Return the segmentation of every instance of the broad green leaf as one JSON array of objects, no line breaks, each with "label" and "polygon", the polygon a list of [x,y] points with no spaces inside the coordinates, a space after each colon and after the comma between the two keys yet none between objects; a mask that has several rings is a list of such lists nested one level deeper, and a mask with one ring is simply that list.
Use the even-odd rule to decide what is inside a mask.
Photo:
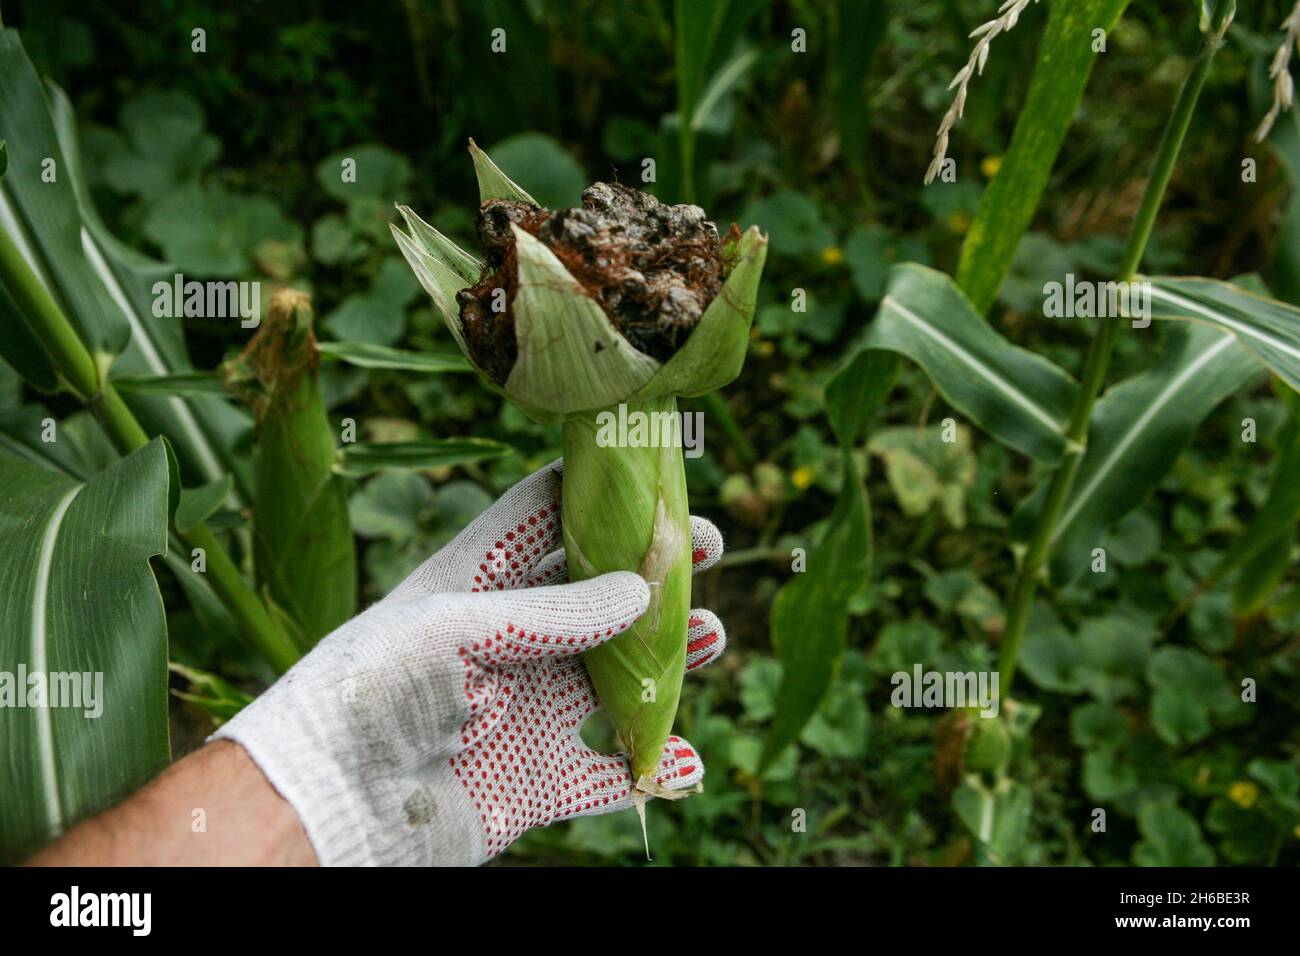
[{"label": "broad green leaf", "polygon": [[390,442],[374,444],[358,443],[344,445],[335,469],[338,473],[351,477],[361,477],[384,469],[395,468],[423,470],[457,466],[495,459],[506,454],[511,450],[509,446],[488,439],[462,438],[404,442]]},{"label": "broad green leaf", "polygon": [[125,319],[96,277],[82,246],[81,219],[71,174],[49,113],[46,90],[24,50],[17,30],[5,29],[0,32],[0,139],[6,139],[10,164],[0,188],[0,228],[24,234],[35,262],[34,272],[47,283],[94,355],[114,356],[125,347],[130,333]]},{"label": "broad green leaf", "polygon": [[114,375],[111,380],[115,388],[125,395],[174,396],[225,396],[225,390],[219,378],[214,373],[197,371],[155,375]]},{"label": "broad green leaf", "polygon": [[193,184],[165,196],[153,207],[142,224],[144,234],[161,247],[166,258],[188,278],[212,278],[225,280],[235,276],[257,274],[264,263],[262,258],[268,244],[297,247],[304,241],[302,231],[270,198],[239,194],[219,184],[207,185]]},{"label": "broad green leaf", "polygon": [[[1068,499],[1052,536],[1051,577],[1062,585],[1089,568],[1093,549],[1100,546],[1105,533],[1112,524],[1146,500],[1155,490],[1201,422],[1224,399],[1257,378],[1260,370],[1251,355],[1231,336],[1203,326],[1173,326],[1151,369],[1108,389],[1095,406],[1085,452]],[[1016,536],[1027,536],[1043,500],[1043,487],[1018,509],[1011,523]]]},{"label": "broad green leaf", "polygon": [[399,370],[428,373],[461,373],[473,371],[468,362],[461,354],[407,351],[363,342],[347,341],[323,341],[317,343],[317,352],[323,360],[337,360],[362,368]]},{"label": "broad green leaf", "polygon": [[409,161],[402,155],[381,145],[371,143],[357,145],[330,154],[316,166],[316,177],[325,193],[346,203],[366,197],[391,202],[404,199],[412,173]]},{"label": "broad green leaf", "polygon": [[896,354],[864,349],[854,354],[833,376],[826,386],[826,407],[833,431],[842,444],[851,445],[860,440],[870,415],[884,400],[892,389],[896,379],[899,363]]},{"label": "broad green leaf", "polygon": [[866,581],[871,559],[871,533],[866,490],[850,448],[843,451],[844,483],[822,539],[808,547],[805,570],[795,573],[776,595],[771,612],[772,643],[783,666],[783,678],[775,715],[764,741],[760,767],[768,768],[797,737],[822,701],[836,676],[847,635],[849,602]]},{"label": "broad green leaf", "polygon": [[1190,648],[1166,646],[1158,649],[1152,654],[1147,666],[1147,677],[1154,690],[1151,700],[1152,722],[1158,735],[1172,746],[1179,747],[1199,742],[1211,733],[1213,715],[1231,712],[1236,706],[1244,706],[1231,691],[1224,676],[1207,656]]},{"label": "broad green leaf", "polygon": [[850,602],[866,581],[873,557],[869,505],[865,485],[854,455],[854,444],[870,413],[888,393],[897,365],[862,350],[837,371],[826,389],[826,410],[841,445],[844,474],[843,484],[823,538],[808,549],[805,568],[784,584],[774,600],[771,615],[772,642],[784,669],[774,717],[763,743],[759,769],[769,768],[800,735],[824,699],[837,674],[847,635]]},{"label": "broad green leaf", "polygon": [[189,94],[176,90],[151,90],[133,96],[124,103],[119,113],[123,136],[110,132],[112,147],[103,163],[102,176],[116,191],[139,196],[150,202],[197,179],[203,170],[219,156],[221,141],[205,131],[205,119],[201,105]]},{"label": "broad green leaf", "polygon": [[1076,114],[1098,54],[1093,50],[1093,32],[1098,29],[1110,32],[1129,0],[1073,0],[1052,4],[1026,102],[1020,111],[1010,146],[993,181],[984,192],[979,210],[963,244],[956,278],[978,314],[986,315],[1012,262],[1021,239],[1032,220],[1065,137]]},{"label": "broad green leaf", "polygon": [[175,529],[182,533],[188,532],[206,520],[220,508],[232,490],[232,478],[227,475],[222,478],[196,488],[182,490],[173,521]]},{"label": "broad green leaf", "polygon": [[1216,862],[1214,852],[1204,840],[1195,818],[1175,804],[1160,802],[1148,802],[1143,805],[1138,816],[1138,828],[1143,838],[1133,847],[1132,858],[1135,865],[1146,867],[1188,866],[1201,867],[1213,866]]},{"label": "broad green leaf", "polygon": [[1185,319],[1210,325],[1230,333],[1265,366],[1294,389],[1300,391],[1300,308],[1279,301],[1226,282],[1208,279],[1159,277],[1150,280],[1152,316],[1159,319]]},{"label": "broad green leaf", "polygon": [[754,224],[768,235],[774,252],[782,256],[815,257],[825,249],[836,244],[835,233],[823,217],[820,207],[804,194],[787,188],[750,203],[741,211],[741,221]]},{"label": "broad green leaf", "polygon": [[1007,342],[982,319],[952,280],[940,271],[909,263],[893,268],[887,291],[865,340],[866,347],[897,352],[920,364],[943,397],[1001,443],[1049,464],[1058,461],[1066,446],[1066,428],[1076,386],[1066,373],[1039,355]]},{"label": "broad green leaf", "polygon": [[[50,85],[48,92],[53,120],[79,206],[82,224],[82,242],[97,277],[131,329],[129,344],[113,365],[114,373],[160,376],[190,372],[192,368],[179,316],[155,315],[156,282],[174,283],[176,269],[168,263],[158,262],[125,246],[114,237],[99,218],[82,173],[75,118],[70,104],[61,89]],[[246,415],[231,402],[215,396],[191,394],[186,397],[127,396],[127,403],[150,434],[165,434],[174,447],[187,480],[196,484],[217,479],[228,472],[234,475],[241,492],[248,488],[247,459],[233,450],[250,424]]]},{"label": "broad green leaf", "polygon": [[[12,862],[81,819],[100,810],[148,780],[169,762],[166,615],[148,559],[167,551],[168,465],[162,442],[154,441],[84,483],[6,456],[0,456],[0,588],[6,596],[0,608],[0,748],[5,766],[5,810],[0,815],[0,860]],[[81,706],[29,706],[39,700],[32,675],[78,675],[95,700],[81,699]],[[15,686],[20,667],[29,674],[25,686]],[[70,679],[54,681],[65,692],[73,688]]]},{"label": "broad green leaf", "polygon": [[338,339],[388,347],[402,338],[405,331],[408,307],[419,295],[421,285],[398,257],[390,257],[385,259],[367,292],[351,295],[336,309],[324,317],[322,324]]}]

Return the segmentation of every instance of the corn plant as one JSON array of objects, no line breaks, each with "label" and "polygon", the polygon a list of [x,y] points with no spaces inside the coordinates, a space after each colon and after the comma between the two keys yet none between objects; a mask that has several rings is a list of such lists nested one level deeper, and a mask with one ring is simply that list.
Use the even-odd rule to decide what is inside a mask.
[{"label": "corn plant", "polygon": [[[147,780],[170,760],[167,707],[168,671],[167,621],[149,558],[162,556],[198,615],[213,632],[237,634],[266,674],[282,672],[354,610],[357,592],[354,547],[344,496],[344,481],[390,467],[424,469],[490,460],[508,451],[505,445],[481,439],[440,439],[376,444],[340,442],[321,402],[317,372],[321,360],[428,373],[468,372],[459,357],[415,354],[356,342],[316,343],[307,295],[281,289],[245,351],[217,372],[196,370],[189,360],[178,314],[158,316],[151,303],[176,270],[121,245],[99,221],[82,178],[71,110],[60,89],[43,85],[13,29],[0,35],[0,354],[34,391],[82,404],[85,411],[62,420],[36,405],[19,422],[7,421],[0,442],[1,517],[7,546],[0,568],[8,597],[0,614],[0,657],[35,673],[107,674],[103,721],[41,706],[0,708],[0,739],[13,774],[0,820],[0,859],[12,860]],[[190,698],[220,718],[243,698],[221,678],[182,667],[193,683]],[[248,507],[249,519],[219,532],[210,522],[215,514]],[[254,425],[258,454],[241,453],[238,433]]]}]

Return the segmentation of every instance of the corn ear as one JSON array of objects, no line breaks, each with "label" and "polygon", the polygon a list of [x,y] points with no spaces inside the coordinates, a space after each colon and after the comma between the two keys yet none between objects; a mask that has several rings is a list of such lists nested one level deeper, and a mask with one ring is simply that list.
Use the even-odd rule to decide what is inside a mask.
[{"label": "corn ear", "polygon": [[[691,541],[682,449],[678,447],[603,447],[598,443],[599,415],[577,415],[566,420],[563,429],[564,462],[562,521],[570,578],[578,581],[616,570],[637,571],[650,585],[649,610],[626,633],[584,655],[595,688],[629,754],[633,778],[641,790],[651,790],[659,758],[673,725],[685,668],[686,636],[690,597]],[[627,413],[676,414],[676,399],[670,396],[628,405]]]},{"label": "corn ear", "polygon": [[272,297],[267,317],[243,354],[222,368],[225,383],[251,407],[256,417],[255,489],[253,511],[253,546],[256,577],[264,598],[303,651],[355,614],[356,586],[355,554],[343,480],[335,471],[338,455],[319,389],[310,297],[293,289],[281,289]]},{"label": "corn ear", "polygon": [[[692,555],[682,447],[635,447],[599,439],[604,415],[645,413],[653,423],[677,414],[677,397],[706,394],[738,376],[745,355],[768,239],[751,227],[721,257],[730,266],[724,283],[677,351],[663,361],[637,349],[546,244],[514,223],[515,289],[510,309],[517,355],[509,373],[496,380],[486,374],[467,343],[456,294],[478,281],[484,265],[401,206],[409,233],[393,228],[397,242],[463,350],[488,385],[540,423],[563,423],[564,474],[562,496],[563,532],[571,580],[579,581],[619,569],[637,572],[650,584],[650,608],[628,631],[585,655],[586,665],[600,699],[630,757],[637,799],[646,795],[677,796],[654,782],[659,759],[672,728],[685,667]],[[482,199],[538,204],[471,141],[470,148]]]}]

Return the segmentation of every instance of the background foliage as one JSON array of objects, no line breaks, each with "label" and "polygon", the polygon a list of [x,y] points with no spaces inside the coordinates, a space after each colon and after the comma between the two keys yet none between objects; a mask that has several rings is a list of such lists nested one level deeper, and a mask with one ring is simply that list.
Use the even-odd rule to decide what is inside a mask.
[{"label": "background foliage", "polygon": [[[725,3],[722,22],[695,25],[711,42],[682,49],[670,2],[452,0],[359,6],[292,3],[225,6],[158,0],[134,7],[21,2],[5,12],[40,69],[67,90],[77,119],[85,183],[116,237],[172,263],[189,278],[260,278],[312,291],[321,337],[445,353],[452,345],[388,234],[395,201],[412,204],[448,235],[472,242],[473,177],[463,149],[470,135],[543,204],[571,205],[592,178],[639,183],[642,158],[654,156],[661,199],[692,197],[720,222],[757,223],[771,234],[771,253],[745,372],[724,394],[731,421],[711,415],[704,457],[687,461],[692,507],[723,527],[729,555],[697,584],[697,599],[726,621],[731,648],[723,662],[685,688],[678,727],[707,757],[707,792],[649,816],[658,864],[856,863],[953,865],[977,858],[963,825],[977,796],[961,790],[951,717],[887,705],[894,670],[995,670],[1015,506],[1039,480],[1043,467],[966,428],[956,446],[938,442],[938,423],[953,412],[910,361],[862,434],[860,421],[836,431],[824,413],[827,385],[879,306],[891,265],[906,259],[957,274],[961,244],[1013,133],[1048,10],[1042,3],[997,42],[950,147],[961,171],[958,182],[921,187],[948,81],[969,52],[968,32],[993,14],[993,0]],[[998,862],[1071,864],[1290,863],[1300,862],[1300,643],[1293,510],[1278,560],[1256,573],[1221,574],[1172,626],[1174,607],[1224,561],[1286,465],[1295,482],[1295,409],[1263,380],[1212,410],[1168,476],[1107,533],[1110,573],[1076,577],[1038,608],[1022,655],[1020,773],[992,849]],[[1113,274],[1164,118],[1198,40],[1192,3],[1168,0],[1131,6],[1110,36],[1027,233],[988,312],[1001,334],[1076,374],[1091,331],[1085,322],[1041,318],[1041,286],[1067,272],[1100,280]],[[327,361],[320,382],[331,423],[353,417],[365,442],[473,435],[507,442],[515,451],[479,465],[375,473],[347,481],[347,503],[359,549],[359,602],[378,598],[513,482],[558,454],[558,431],[534,425],[465,375],[413,375]],[[1249,139],[1269,92],[1264,70],[1289,4],[1264,2],[1243,13],[1216,61],[1145,262],[1150,274],[1261,275],[1282,298],[1300,296],[1293,238],[1300,224],[1290,176],[1300,167],[1300,134],[1287,116],[1267,147]],[[792,746],[762,760],[783,674],[769,640],[769,611],[794,549],[820,539],[846,477],[866,475],[873,567],[843,599],[851,616],[835,686]],[[271,677],[179,581],[161,573],[177,692],[193,690],[185,668],[224,676],[216,705],[173,702],[173,750],[197,745],[210,717]],[[529,834],[504,862],[637,862],[642,844],[635,817],[621,813]],[[191,320],[185,330],[196,368],[212,368],[245,345],[237,325]],[[0,413],[15,423],[38,397],[0,366]],[[1262,687],[1253,718],[1242,724],[1227,706],[1242,672]],[[1136,336],[1120,338],[1116,378],[1150,366],[1152,355]],[[341,156],[368,169],[364,190],[338,188]],[[494,26],[507,29],[509,55],[491,55],[486,37]],[[1111,808],[1105,834],[1088,830],[1094,806]],[[190,53],[191,27],[207,29],[208,53]],[[1244,417],[1259,422],[1258,443],[1238,440]],[[1242,158],[1258,160],[1258,183],[1241,182]],[[806,314],[788,308],[793,287],[808,290]],[[808,833],[791,832],[794,809],[807,810]],[[807,53],[791,51],[794,28],[807,29]]]}]

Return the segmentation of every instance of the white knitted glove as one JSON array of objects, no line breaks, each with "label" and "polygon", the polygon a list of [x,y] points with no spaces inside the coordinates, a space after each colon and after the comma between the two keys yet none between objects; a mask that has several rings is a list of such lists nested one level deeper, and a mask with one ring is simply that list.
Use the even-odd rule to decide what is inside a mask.
[{"label": "white knitted glove", "polygon": [[[599,705],[579,654],[627,629],[648,607],[648,585],[633,572],[617,572],[579,583],[555,583],[568,578],[561,542],[557,462],[522,481],[382,600],[329,635],[275,684],[213,735],[241,743],[274,787],[296,809],[321,864],[475,865],[499,853],[528,829],[573,817],[630,808],[631,778],[625,755],[602,756],[580,740],[579,727]],[[702,764],[689,743],[672,736],[661,760],[658,782],[671,790],[692,787],[704,776]],[[715,660],[725,647],[725,632],[711,611],[693,610],[688,635],[688,670]],[[712,523],[692,517],[695,568],[700,571],[721,557],[722,538]]]}]

